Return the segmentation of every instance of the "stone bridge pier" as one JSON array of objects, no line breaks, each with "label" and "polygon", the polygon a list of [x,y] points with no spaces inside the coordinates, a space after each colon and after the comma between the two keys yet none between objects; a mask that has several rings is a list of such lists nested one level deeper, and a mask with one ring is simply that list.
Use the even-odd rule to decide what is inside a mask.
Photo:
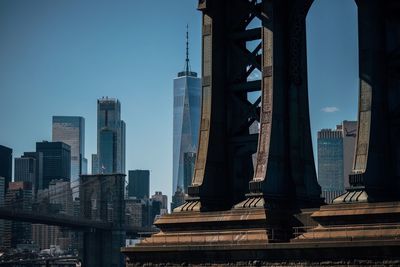
[{"label": "stone bridge pier", "polygon": [[123,228],[125,221],[125,209],[124,194],[125,174],[99,174],[97,175],[82,175],[80,181],[80,197],[81,217],[96,221],[108,222],[112,225],[110,229],[89,229],[83,233],[84,248],[82,252],[83,266],[92,267],[120,267],[124,266],[124,259],[119,249],[125,245],[125,231]]}]

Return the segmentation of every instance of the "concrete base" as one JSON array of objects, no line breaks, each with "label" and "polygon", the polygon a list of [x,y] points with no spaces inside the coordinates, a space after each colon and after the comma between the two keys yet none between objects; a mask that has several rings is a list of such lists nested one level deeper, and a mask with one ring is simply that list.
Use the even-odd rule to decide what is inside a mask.
[{"label": "concrete base", "polygon": [[266,215],[264,208],[256,208],[254,209],[236,209],[220,212],[202,212],[196,211],[176,212],[165,215],[158,219],[155,224],[160,230],[160,232],[142,240],[133,250],[140,250],[145,247],[166,247],[164,246],[187,247],[188,245],[205,246],[216,246],[230,244],[244,244],[249,243],[264,244],[275,238],[273,233],[267,230]]},{"label": "concrete base", "polygon": [[[138,246],[122,248],[122,253],[126,255],[126,267],[141,266],[185,266],[400,266],[400,207],[400,202],[389,203],[363,203],[326,205],[317,210],[306,210],[299,214],[291,213],[293,220],[305,225],[317,221],[319,225],[308,228],[303,226],[292,228],[296,237],[285,242],[284,235],[278,231],[279,219],[287,218],[288,213],[270,213],[267,209],[260,207],[233,208],[232,210],[221,212],[179,212],[161,217],[156,223],[161,232],[143,240]],[[280,229],[286,234],[288,233],[282,225]],[[282,223],[287,226],[288,220]],[[272,217],[274,221],[268,220]]]},{"label": "concrete base", "polygon": [[[161,231],[143,240],[134,247],[121,248],[128,262],[133,263],[155,262],[164,263],[174,261],[180,264],[184,262],[199,261],[206,259],[205,263],[229,259],[244,260],[262,257],[267,244],[277,243],[290,240],[293,236],[293,226],[303,225],[304,222],[310,223],[310,216],[315,210],[297,211],[297,216],[295,211],[285,207],[269,209],[265,207],[264,200],[259,198],[256,205],[251,206],[239,204],[227,211],[209,212],[201,212],[195,209],[189,210],[181,208],[176,212],[162,216],[154,223]],[[182,207],[189,205],[185,203]]]},{"label": "concrete base", "polygon": [[[310,216],[320,224],[316,227],[308,229],[298,229],[298,236],[291,242],[342,241],[365,240],[400,240],[400,202],[380,202],[376,203],[356,203],[334,204],[323,206]],[[302,230],[306,233],[301,234]]]},{"label": "concrete base", "polygon": [[396,240],[390,241],[369,241],[335,242],[281,243],[258,245],[230,245],[208,248],[204,246],[186,246],[146,247],[139,250],[134,248],[124,248],[123,252],[126,256],[126,267],[141,266],[250,266],[400,266],[400,241]]}]

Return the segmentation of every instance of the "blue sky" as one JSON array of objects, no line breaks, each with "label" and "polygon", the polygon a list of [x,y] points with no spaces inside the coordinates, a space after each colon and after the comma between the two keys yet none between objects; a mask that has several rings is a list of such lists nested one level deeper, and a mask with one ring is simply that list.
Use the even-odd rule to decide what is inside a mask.
[{"label": "blue sky", "polygon": [[[36,141],[51,140],[51,116],[56,115],[84,116],[86,123],[86,157],[90,160],[90,155],[96,152],[96,100],[104,96],[115,97],[121,101],[122,117],[127,125],[127,169],[151,169],[151,191],[160,190],[168,194],[170,201],[172,186],[172,82],[177,73],[183,69],[186,23],[190,28],[190,49],[192,70],[200,72],[201,14],[196,10],[197,0],[150,1],[146,0],[34,0],[1,0],[0,6],[0,119],[2,127],[0,131],[0,144],[12,147],[16,158],[26,151],[34,151]],[[358,69],[356,8],[353,0],[316,0],[307,18],[310,111],[312,120],[313,136],[319,128],[332,128],[342,120],[356,119],[358,80]]]}]

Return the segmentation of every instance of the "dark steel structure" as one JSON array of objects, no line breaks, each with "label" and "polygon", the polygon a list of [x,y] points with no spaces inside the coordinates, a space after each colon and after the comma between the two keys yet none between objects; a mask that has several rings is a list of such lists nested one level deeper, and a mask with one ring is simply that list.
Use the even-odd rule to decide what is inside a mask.
[{"label": "dark steel structure", "polygon": [[[309,119],[305,19],[314,0],[199,0],[198,9],[203,12],[202,51],[203,60],[202,109],[198,151],[193,180],[188,192],[189,196],[185,204],[175,209],[173,214],[162,217],[155,223],[162,231],[143,241],[136,248],[124,248],[123,252],[127,255],[127,266],[147,262],[161,263],[191,260],[195,263],[226,263],[243,260],[267,259],[272,251],[284,251],[288,259],[322,261],[332,255],[307,248],[321,246],[327,251],[336,246],[353,248],[371,245],[371,254],[358,253],[353,255],[378,258],[385,253],[394,257],[399,250],[398,234],[395,230],[400,224],[400,149],[400,19],[400,2],[393,0],[358,0],[360,79],[358,134],[353,170],[350,176],[350,188],[331,205],[322,206],[321,190],[317,182],[313,157]],[[380,237],[373,237],[381,243],[370,243],[377,226],[385,229]],[[255,122],[259,123],[259,134],[251,134],[249,127]],[[252,164],[252,155],[257,152],[255,170]],[[318,243],[322,240],[327,241],[329,245]],[[157,251],[157,259],[150,258]],[[304,227],[320,224],[317,228]],[[389,243],[381,241],[388,239],[394,240]],[[307,253],[302,259],[301,250]],[[282,247],[271,243],[283,243]],[[330,241],[341,242],[334,245]]]},{"label": "dark steel structure", "polygon": [[[312,1],[238,1],[200,1],[199,8],[203,13],[203,105],[199,146],[193,182],[189,195],[200,202],[201,210],[221,210],[229,208],[246,199],[246,194],[250,192],[247,198],[262,197],[272,202],[290,201],[298,205],[305,206],[319,202],[320,188],[317,182],[313,157],[308,112],[306,49],[305,34],[305,18]],[[259,122],[260,135],[249,134],[249,126],[255,121]],[[259,98],[253,103],[249,102],[248,92],[261,91]],[[260,80],[249,81],[249,76],[256,69],[260,74]],[[254,173],[251,157],[257,150],[257,161]],[[248,29],[249,25],[257,19],[261,22],[259,27]],[[253,50],[247,50],[255,41],[259,42]],[[243,203],[244,206],[254,205],[250,202]]]}]

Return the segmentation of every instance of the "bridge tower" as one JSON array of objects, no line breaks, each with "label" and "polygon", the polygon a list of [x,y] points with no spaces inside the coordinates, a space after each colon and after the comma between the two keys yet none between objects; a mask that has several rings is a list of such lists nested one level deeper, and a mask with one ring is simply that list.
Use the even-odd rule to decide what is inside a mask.
[{"label": "bridge tower", "polygon": [[[162,231],[144,240],[136,247],[122,249],[127,257],[127,264],[148,262],[151,256],[157,255],[151,262],[176,262],[181,259],[197,262],[239,261],[245,259],[265,259],[278,252],[285,256],[305,260],[306,256],[315,259],[337,258],[329,247],[324,250],[315,250],[321,240],[340,242],[349,238],[348,231],[353,231],[350,237],[366,241],[376,232],[372,224],[380,223],[400,224],[399,188],[400,184],[400,60],[400,4],[395,0],[358,0],[360,71],[359,120],[356,154],[348,192],[335,200],[334,204],[321,207],[320,188],[317,182],[312,151],[308,103],[305,19],[313,0],[199,0],[198,8],[203,13],[202,40],[202,109],[198,151],[192,184],[188,189],[189,196],[185,204],[175,209],[172,214],[161,217],[156,224]],[[294,239],[294,230],[311,223],[320,226]],[[398,228],[389,227],[385,232],[385,238],[395,239]],[[380,255],[381,248],[387,243],[370,247],[371,254]],[[249,129],[256,122],[259,126],[259,135],[255,134]],[[365,255],[365,249],[354,248],[360,256]],[[389,254],[399,250],[400,244],[395,245]],[[256,161],[253,169],[252,156],[256,151]],[[343,256],[348,252],[337,245]],[[344,242],[344,246],[352,248],[353,244]],[[360,223],[371,224],[365,229]]]},{"label": "bridge tower", "polygon": [[[246,199],[242,206],[287,204],[301,207],[314,206],[320,203],[320,188],[317,182],[312,151],[308,106],[306,44],[305,18],[312,1],[307,0],[285,1],[250,1],[246,0],[224,1],[208,1],[199,2],[199,8],[203,13],[203,102],[198,155],[195,168],[193,183],[189,191],[189,201],[181,210],[199,210],[203,211],[228,209]],[[259,136],[249,133],[249,126],[254,121],[259,124]],[[249,92],[260,91],[258,99],[253,103],[249,102]],[[254,171],[250,156],[257,150],[256,165]],[[249,80],[254,71],[258,74],[259,80]],[[262,198],[261,202],[254,203],[255,198]],[[195,206],[189,203],[197,201]]]},{"label": "bridge tower", "polygon": [[120,252],[120,247],[125,246],[125,232],[123,228],[125,221],[125,207],[124,196],[125,174],[99,174],[95,175],[81,175],[80,182],[80,197],[81,217],[87,219],[95,221],[108,222],[112,223],[112,228],[107,230],[95,229],[91,229],[83,233],[84,239],[83,266],[93,267],[110,266],[117,267],[124,266],[123,257]]}]

